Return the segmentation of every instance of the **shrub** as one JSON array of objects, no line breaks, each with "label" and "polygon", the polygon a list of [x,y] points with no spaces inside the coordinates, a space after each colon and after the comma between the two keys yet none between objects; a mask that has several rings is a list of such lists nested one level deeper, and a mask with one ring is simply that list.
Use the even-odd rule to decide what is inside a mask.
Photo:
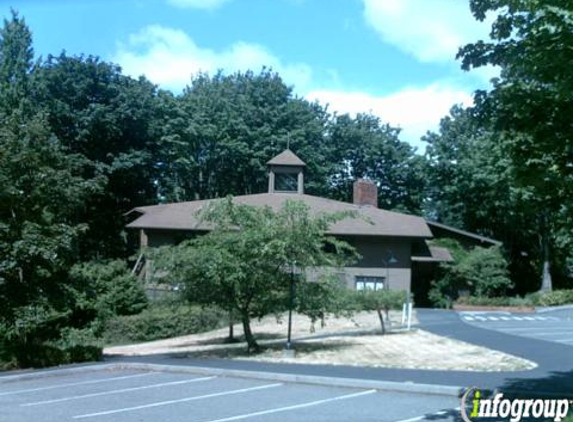
[{"label": "shrub", "polygon": [[160,305],[152,305],[140,314],[129,316],[119,316],[107,321],[104,336],[105,344],[123,344],[127,343],[149,341],[203,332],[223,327],[228,323],[228,313],[217,308],[203,308],[195,306],[182,305],[178,306]]},{"label": "shrub", "polygon": [[468,283],[472,288],[474,295],[480,297],[494,297],[504,293],[513,286],[508,276],[507,263],[501,252],[500,248],[496,246],[487,248],[475,247],[462,261],[457,264],[456,270],[459,274],[460,278]]},{"label": "shrub", "polygon": [[557,306],[569,304],[573,304],[573,289],[566,289],[562,290],[557,290],[545,292],[537,292],[532,294],[528,296],[535,305],[540,306]]},{"label": "shrub", "polygon": [[130,272],[124,260],[115,260],[113,261],[91,262],[74,265],[70,272],[71,279],[82,287],[81,291],[85,291],[87,295],[86,300],[99,312],[99,316],[120,315],[134,315],[145,309],[148,305],[148,300],[142,285]]},{"label": "shrub", "polygon": [[499,247],[492,247],[488,248],[476,247],[469,251],[463,249],[459,243],[452,239],[439,239],[433,243],[449,248],[455,262],[440,265],[439,273],[436,281],[432,282],[428,297],[435,306],[448,309],[457,298],[460,290],[469,290],[474,297],[499,297],[504,295],[509,288],[513,287],[508,275],[507,262],[503,256]]},{"label": "shrub", "polygon": [[435,307],[443,309],[451,309],[454,298],[457,297],[457,291],[453,285],[452,277],[448,277],[448,273],[440,279],[431,282],[431,287],[428,293],[428,297],[430,301]]},{"label": "shrub", "polygon": [[398,290],[387,290],[385,289],[376,291],[370,290],[354,291],[354,297],[356,304],[356,308],[365,311],[376,311],[380,321],[382,334],[385,334],[386,330],[384,321],[383,312],[388,313],[389,310],[394,310],[401,309],[403,304],[406,300],[406,292]]}]

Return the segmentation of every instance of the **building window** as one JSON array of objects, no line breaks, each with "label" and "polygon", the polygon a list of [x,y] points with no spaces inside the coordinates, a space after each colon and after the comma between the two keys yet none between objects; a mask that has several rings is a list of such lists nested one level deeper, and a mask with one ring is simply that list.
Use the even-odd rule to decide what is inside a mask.
[{"label": "building window", "polygon": [[355,282],[356,290],[374,290],[372,291],[382,290],[384,287],[385,277],[369,276],[355,276]]},{"label": "building window", "polygon": [[275,191],[290,192],[294,192],[298,191],[298,175],[295,173],[275,173]]}]

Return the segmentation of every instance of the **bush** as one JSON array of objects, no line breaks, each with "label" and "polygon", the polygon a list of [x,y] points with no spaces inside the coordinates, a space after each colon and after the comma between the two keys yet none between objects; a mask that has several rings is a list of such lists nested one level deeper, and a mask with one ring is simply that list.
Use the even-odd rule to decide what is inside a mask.
[{"label": "bush", "polygon": [[148,300],[142,285],[130,272],[124,260],[115,260],[113,261],[91,262],[74,265],[70,272],[70,278],[82,287],[81,291],[87,292],[87,300],[99,312],[99,316],[120,315],[132,315],[140,313],[148,306]]},{"label": "bush", "polygon": [[508,276],[507,263],[501,252],[500,248],[496,246],[487,248],[475,247],[462,261],[458,263],[456,269],[460,278],[469,284],[475,296],[482,297],[495,297],[506,292],[510,288],[514,286]]},{"label": "bush", "polygon": [[151,341],[161,339],[203,332],[226,326],[228,322],[228,313],[217,308],[204,308],[186,305],[175,306],[163,305],[153,305],[138,315],[116,317],[107,321],[104,336],[105,344],[123,344],[135,342]]},{"label": "bush", "polygon": [[559,306],[569,304],[573,304],[573,289],[568,289],[564,290],[558,290],[546,292],[537,292],[532,294],[528,296],[533,303],[538,306]]},{"label": "bush", "polygon": [[375,291],[371,290],[355,291],[353,293],[354,300],[356,304],[355,308],[359,310],[368,311],[376,311],[380,320],[381,328],[381,333],[385,334],[386,330],[383,313],[388,313],[389,310],[394,310],[401,309],[403,304],[406,300],[406,292],[398,290],[388,290],[387,289]]},{"label": "bush", "polygon": [[469,251],[463,249],[459,243],[452,239],[439,239],[433,243],[448,248],[452,254],[454,262],[440,265],[438,280],[433,282],[429,293],[429,298],[435,307],[449,308],[457,298],[461,290],[469,290],[472,296],[481,297],[502,297],[508,289],[514,287],[508,276],[507,262],[503,256],[499,247],[492,247],[486,248],[476,247]]}]

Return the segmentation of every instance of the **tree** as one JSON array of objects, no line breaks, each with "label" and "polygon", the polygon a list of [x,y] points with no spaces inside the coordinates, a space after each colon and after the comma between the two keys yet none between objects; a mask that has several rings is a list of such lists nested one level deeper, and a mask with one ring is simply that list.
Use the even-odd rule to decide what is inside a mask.
[{"label": "tree", "polygon": [[503,296],[514,286],[508,276],[507,262],[498,246],[484,248],[477,246],[469,250],[465,249],[459,242],[453,239],[444,238],[432,241],[437,245],[448,248],[451,252],[454,259],[453,263],[440,263],[440,269],[429,293],[430,299],[436,306],[449,308],[461,291],[466,291],[477,297],[492,297]]},{"label": "tree", "polygon": [[4,114],[9,114],[14,110],[23,107],[22,101],[27,101],[30,87],[30,74],[34,66],[33,62],[34,54],[32,44],[32,35],[26,24],[24,19],[19,17],[17,12],[11,11],[12,16],[10,20],[4,19],[4,24],[0,31],[0,111]]},{"label": "tree", "polygon": [[[307,206],[298,201],[287,201],[281,209],[275,212],[269,207],[254,207],[236,204],[231,197],[216,202],[201,215],[204,221],[213,225],[213,230],[205,235],[179,245],[160,249],[155,256],[155,267],[167,271],[167,281],[183,286],[183,291],[188,300],[204,305],[216,305],[224,309],[235,312],[241,319],[249,351],[258,351],[259,347],[251,330],[250,323],[253,318],[260,318],[270,313],[277,313],[287,309],[291,271],[295,268],[301,283],[306,279],[308,269],[317,269],[317,282],[332,282],[336,279],[333,270],[355,257],[355,252],[348,244],[326,234],[328,227],[334,222],[350,215],[338,214],[312,216]],[[311,311],[320,306],[310,299],[301,310]],[[316,305],[308,309],[309,302]]]},{"label": "tree", "polygon": [[381,334],[385,335],[387,330],[384,318],[384,314],[386,315],[386,319],[389,325],[390,324],[389,311],[402,309],[402,305],[407,301],[407,292],[398,290],[383,289],[378,291],[370,290],[358,291],[354,292],[355,299],[358,303],[359,308],[368,311],[376,311],[381,325]]},{"label": "tree", "polygon": [[393,209],[417,214],[421,214],[425,184],[423,160],[410,145],[399,140],[399,130],[381,122],[378,117],[368,114],[359,114],[354,119],[348,115],[334,116],[330,123],[327,140],[330,146],[329,161],[335,165],[329,171],[331,198],[347,201],[352,201],[352,183],[359,178],[367,178],[378,184],[378,198],[381,208]]},{"label": "tree", "polygon": [[87,230],[80,240],[80,260],[126,257],[129,253],[125,238],[125,221],[123,214],[134,207],[157,202],[157,190],[154,184],[158,176],[157,163],[158,138],[162,117],[158,104],[156,87],[144,78],[136,80],[121,74],[119,67],[91,56],[70,57],[63,53],[57,57],[49,56],[34,72],[34,89],[33,101],[45,113],[50,128],[70,154],[77,154],[84,158],[88,164],[83,175],[85,179],[99,179],[106,188],[87,197],[84,206],[76,212],[76,221],[87,224]]},{"label": "tree", "polygon": [[3,304],[0,310],[0,322],[6,335],[10,336],[9,351],[18,355],[21,363],[29,362],[30,352],[46,340],[59,338],[63,327],[75,324],[74,313],[77,303],[76,291],[68,284],[68,271],[78,254],[78,240],[86,229],[86,225],[76,220],[76,213],[89,195],[101,192],[100,179],[84,179],[89,164],[82,156],[70,153],[52,132],[46,114],[30,99],[35,69],[32,65],[33,53],[30,34],[24,22],[13,12],[12,19],[5,22],[0,34],[0,253],[0,299]]},{"label": "tree", "polygon": [[450,115],[442,119],[438,133],[429,133],[423,138],[428,144],[426,151],[427,169],[427,198],[424,205],[426,214],[429,218],[452,226],[499,240],[503,245],[503,251],[510,261],[510,272],[519,292],[523,294],[537,288],[537,279],[532,276],[539,250],[534,229],[536,219],[529,208],[527,198],[531,197],[531,189],[520,186],[516,180],[514,165],[503,146],[502,136],[484,118],[478,118],[474,109],[456,106],[450,111]]},{"label": "tree", "polygon": [[309,168],[306,186],[310,192],[317,192],[325,187],[325,173],[322,167],[327,161],[324,151],[323,135],[328,115],[319,105],[294,96],[291,90],[277,74],[268,69],[263,69],[258,75],[251,71],[226,75],[220,72],[212,77],[206,74],[198,74],[180,97],[163,99],[170,111],[161,138],[161,150],[159,161],[162,167],[161,188],[166,201],[178,201],[202,199],[263,192],[267,190],[267,160],[283,151],[288,145],[305,159]]},{"label": "tree", "polygon": [[492,91],[476,93],[476,106],[483,116],[493,122],[495,130],[501,134],[507,152],[513,163],[517,179],[522,187],[532,191],[528,199],[528,206],[535,211],[543,266],[541,289],[550,289],[552,284],[550,269],[551,252],[557,252],[558,248],[568,250],[573,238],[565,232],[570,232],[573,188],[573,167],[571,159],[573,132],[570,117],[573,110],[573,73],[570,68],[573,52],[570,47],[573,40],[573,5],[570,1],[544,0],[533,1],[525,0],[470,0],[470,7],[477,20],[484,20],[488,12],[496,13],[497,17],[493,24],[489,42],[480,41],[463,47],[458,54],[462,61],[462,67],[467,70],[486,65],[495,65],[501,67],[501,77],[493,80]]}]

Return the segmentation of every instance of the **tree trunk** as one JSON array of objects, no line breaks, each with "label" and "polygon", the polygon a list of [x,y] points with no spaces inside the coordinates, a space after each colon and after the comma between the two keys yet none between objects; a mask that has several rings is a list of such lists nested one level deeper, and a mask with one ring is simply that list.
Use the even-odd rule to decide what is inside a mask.
[{"label": "tree trunk", "polygon": [[252,333],[250,325],[250,320],[249,316],[246,312],[242,312],[242,321],[245,338],[247,342],[247,349],[249,353],[257,353],[261,350],[255,339]]},{"label": "tree trunk", "polygon": [[234,334],[234,314],[233,309],[230,309],[229,312],[229,327],[228,342],[233,342],[235,341]]},{"label": "tree trunk", "polygon": [[377,312],[380,321],[381,327],[381,334],[384,335],[386,334],[384,319],[382,312],[383,311],[379,308],[378,307]]},{"label": "tree trunk", "polygon": [[542,281],[540,291],[552,291],[552,279],[550,271],[550,257],[549,242],[548,235],[545,229],[541,237],[541,243],[543,258]]}]

